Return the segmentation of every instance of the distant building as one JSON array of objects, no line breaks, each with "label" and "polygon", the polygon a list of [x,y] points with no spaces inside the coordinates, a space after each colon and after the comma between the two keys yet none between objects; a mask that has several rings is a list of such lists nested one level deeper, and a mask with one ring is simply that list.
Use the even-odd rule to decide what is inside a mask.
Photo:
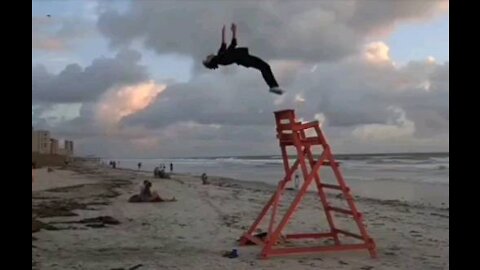
[{"label": "distant building", "polygon": [[54,138],[50,138],[50,132],[45,130],[35,130],[32,126],[32,153],[46,154],[63,155],[71,157],[74,155],[74,145],[73,141],[69,140],[64,140],[64,147],[62,148],[59,147],[59,140]]},{"label": "distant building", "polygon": [[59,149],[58,140],[53,138],[50,138],[50,154],[55,154],[55,155],[59,154]]},{"label": "distant building", "polygon": [[32,152],[35,152],[43,154],[49,154],[51,150],[50,143],[51,143],[50,139],[50,135],[49,131],[43,130],[33,130],[33,127],[32,129]]},{"label": "distant building", "polygon": [[65,155],[69,156],[73,156],[74,150],[74,146],[73,141],[65,140],[64,144],[65,154]]}]

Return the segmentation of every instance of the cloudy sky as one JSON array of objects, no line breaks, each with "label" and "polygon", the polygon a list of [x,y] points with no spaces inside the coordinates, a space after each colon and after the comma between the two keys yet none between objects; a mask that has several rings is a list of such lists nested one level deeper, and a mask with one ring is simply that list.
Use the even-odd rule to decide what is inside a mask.
[{"label": "cloudy sky", "polygon": [[[449,3],[442,0],[413,0],[391,1],[378,0],[267,1],[47,1],[32,1],[32,125],[38,129],[49,129],[55,137],[73,139],[78,154],[92,154],[105,157],[169,157],[279,154],[275,136],[273,111],[292,107],[303,120],[320,120],[335,153],[358,153],[448,151],[449,143]],[[251,53],[267,60],[286,94],[280,97],[270,94],[259,72],[234,65],[211,71],[202,68],[201,61],[207,54],[218,51],[221,26],[237,22],[239,46],[248,46]]]}]

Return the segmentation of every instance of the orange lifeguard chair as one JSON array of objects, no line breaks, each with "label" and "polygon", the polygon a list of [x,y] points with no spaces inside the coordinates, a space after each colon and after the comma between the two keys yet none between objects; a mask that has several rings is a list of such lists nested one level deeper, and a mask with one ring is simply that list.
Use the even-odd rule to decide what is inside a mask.
[{"label": "orange lifeguard chair", "polygon": [[[285,177],[279,183],[277,189],[249,229],[240,239],[240,245],[254,244],[262,246],[261,258],[266,258],[277,256],[323,252],[329,251],[368,250],[372,258],[376,257],[376,246],[374,241],[368,234],[363,222],[362,214],[357,210],[352,196],[339,168],[339,162],[335,161],[329,145],[321,129],[318,121],[303,123],[296,121],[294,110],[283,110],[275,112],[277,136],[282,154],[285,173]],[[309,239],[330,238],[334,240],[334,245],[307,247],[278,247],[278,242],[283,230],[312,183],[315,183],[328,223],[330,231],[323,233],[303,233],[282,235],[286,239]],[[287,183],[291,181],[292,175],[300,165],[304,181],[293,201],[277,225],[276,222],[278,205]],[[332,211],[352,216],[358,227],[359,234],[352,233],[335,227]],[[340,191],[348,205],[349,209],[332,206],[328,201],[324,189],[330,189]],[[322,166],[329,166],[333,171],[338,185],[322,183],[319,172]],[[263,239],[252,234],[260,223],[266,216],[270,209],[271,213],[267,234]],[[296,148],[296,161],[290,166],[287,150],[288,146]],[[340,236],[346,236],[358,239],[361,243],[351,244],[342,244]],[[316,160],[312,153],[312,146],[319,146],[324,150]],[[315,135],[306,137],[308,132],[314,130]]]}]

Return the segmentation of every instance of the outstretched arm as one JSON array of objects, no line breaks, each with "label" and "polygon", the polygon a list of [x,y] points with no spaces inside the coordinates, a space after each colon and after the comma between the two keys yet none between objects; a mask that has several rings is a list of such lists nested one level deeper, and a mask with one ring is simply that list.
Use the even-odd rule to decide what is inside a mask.
[{"label": "outstretched arm", "polygon": [[226,31],[225,25],[223,25],[222,30],[222,44],[225,43],[225,29]]},{"label": "outstretched arm", "polygon": [[225,24],[222,29],[222,41],[220,49],[218,50],[218,54],[222,53],[222,52],[226,51],[225,35]]},{"label": "outstretched arm", "polygon": [[232,23],[231,27],[232,35],[232,39],[231,43],[228,48],[228,50],[234,49],[237,45],[236,34],[237,27],[236,29],[236,24]]}]

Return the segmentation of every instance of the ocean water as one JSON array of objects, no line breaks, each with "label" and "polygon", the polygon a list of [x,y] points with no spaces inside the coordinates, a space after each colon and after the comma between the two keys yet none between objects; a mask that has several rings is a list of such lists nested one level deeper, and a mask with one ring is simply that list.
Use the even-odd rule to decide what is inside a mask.
[{"label": "ocean water", "polygon": [[[336,160],[340,162],[340,168],[347,184],[351,185],[358,195],[383,199],[396,199],[441,202],[443,206],[448,203],[449,167],[449,153],[419,153],[417,154],[375,154],[335,155]],[[170,163],[173,163],[174,168],[173,172],[199,175],[205,172],[209,175],[219,176],[243,180],[264,182],[275,186],[284,176],[283,162],[280,155],[258,156],[198,158],[150,159],[105,159],[106,164],[110,160],[116,160],[119,168],[137,169],[138,162],[142,162],[142,170],[152,171],[160,164],[165,164],[168,172]],[[326,183],[334,183],[335,179],[330,167],[323,166],[319,174]],[[298,174],[302,180],[302,171],[298,170]]]}]

